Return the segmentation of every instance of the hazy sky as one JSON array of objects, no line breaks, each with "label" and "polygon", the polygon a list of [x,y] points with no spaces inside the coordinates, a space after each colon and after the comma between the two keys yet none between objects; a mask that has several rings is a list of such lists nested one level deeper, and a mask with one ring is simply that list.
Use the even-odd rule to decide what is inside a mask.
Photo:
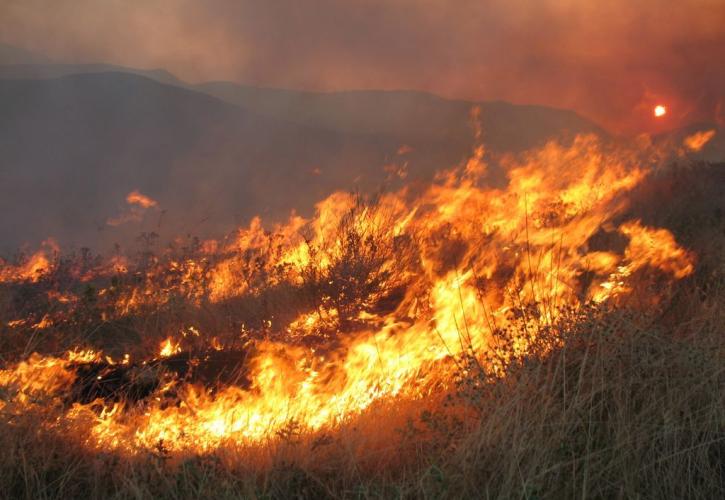
[{"label": "hazy sky", "polygon": [[360,88],[406,88],[427,90],[451,97],[506,100],[522,103],[536,103],[572,108],[616,131],[653,130],[652,107],[659,102],[667,104],[671,112],[659,128],[700,120],[725,120],[725,0],[239,0],[0,0],[0,41],[40,52],[58,60],[76,62],[108,62],[139,67],[162,67],[189,81],[226,79],[250,84],[325,90]]}]

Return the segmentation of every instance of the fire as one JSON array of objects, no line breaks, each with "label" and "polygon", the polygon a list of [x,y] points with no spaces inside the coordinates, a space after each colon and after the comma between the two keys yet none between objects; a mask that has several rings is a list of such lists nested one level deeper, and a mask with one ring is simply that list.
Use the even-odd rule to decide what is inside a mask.
[{"label": "fire", "polygon": [[107,219],[106,224],[110,226],[119,226],[131,222],[138,222],[142,220],[146,211],[150,209],[159,207],[157,201],[141,193],[137,189],[127,194],[125,199],[128,206],[129,207],[118,215]]},{"label": "fire", "polygon": [[[508,176],[507,187],[486,187],[486,149],[477,146],[470,160],[440,174],[433,184],[415,195],[407,189],[381,195],[373,204],[347,193],[336,193],[319,203],[312,219],[296,216],[269,231],[257,218],[226,241],[202,243],[192,255],[160,255],[136,267],[129,261],[111,264],[117,278],[94,295],[94,307],[103,310],[103,320],[155,314],[167,307],[180,316],[189,310],[222,310],[231,317],[220,322],[222,333],[184,324],[181,342],[169,336],[139,360],[136,354],[119,363],[92,352],[84,359],[99,370],[122,366],[128,383],[149,393],[140,404],[129,398],[91,404],[77,400],[70,408],[59,404],[60,419],[87,430],[83,438],[87,447],[133,453],[163,448],[178,453],[201,453],[222,445],[267,442],[292,424],[309,431],[332,429],[381,402],[420,399],[452,389],[460,364],[471,361],[490,376],[502,376],[507,361],[527,352],[537,341],[537,332],[557,327],[563,315],[585,304],[625,300],[639,281],[652,280],[659,287],[692,274],[694,258],[668,231],[625,217],[630,192],[647,178],[652,160],[660,154],[650,149],[605,149],[595,136],[578,137],[569,148],[553,142],[540,149],[502,160]],[[90,385],[73,368],[80,360],[35,355],[0,372],[0,388],[13,387],[2,411],[25,411],[31,393],[54,398],[71,385],[81,392]],[[232,364],[227,379],[193,381],[212,360],[220,374],[222,361]],[[61,325],[66,319],[40,316],[34,323]],[[80,299],[61,302],[71,312],[84,302]],[[189,363],[181,368],[178,353],[189,349]],[[597,238],[621,242],[610,247],[594,245]],[[236,322],[231,315],[251,311]]]},{"label": "fire", "polygon": [[159,353],[159,357],[168,357],[181,352],[181,348],[178,342],[176,342],[170,337],[169,337],[160,344]]},{"label": "fire", "polygon": [[42,248],[34,253],[23,262],[13,266],[0,259],[0,283],[5,282],[16,282],[27,281],[36,282],[40,280],[43,275],[49,272],[52,268],[52,261],[58,256],[60,249],[57,243],[52,239],[48,239],[42,243]]},{"label": "fire", "polygon": [[697,152],[701,151],[704,146],[716,135],[716,130],[712,129],[710,130],[697,132],[689,136],[684,139],[684,144],[687,149],[693,152]]},{"label": "fire", "polygon": [[157,202],[151,198],[143,194],[136,190],[135,190],[126,195],[126,202],[130,205],[137,205],[143,208],[149,208],[157,206]]},{"label": "fire", "polygon": [[667,107],[661,104],[655,106],[653,112],[655,117],[659,118],[664,117],[667,113]]}]

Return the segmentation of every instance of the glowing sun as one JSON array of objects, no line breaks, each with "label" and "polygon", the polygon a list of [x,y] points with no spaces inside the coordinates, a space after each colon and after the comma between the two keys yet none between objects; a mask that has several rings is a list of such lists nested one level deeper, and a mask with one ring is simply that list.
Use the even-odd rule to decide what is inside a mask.
[{"label": "glowing sun", "polygon": [[667,112],[667,108],[663,105],[657,105],[656,107],[655,105],[653,112],[654,112],[654,116],[658,118],[665,116]]}]

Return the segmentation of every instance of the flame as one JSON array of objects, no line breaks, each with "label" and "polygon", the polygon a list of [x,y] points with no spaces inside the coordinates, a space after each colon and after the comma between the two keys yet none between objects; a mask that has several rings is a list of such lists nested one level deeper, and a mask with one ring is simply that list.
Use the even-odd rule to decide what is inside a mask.
[{"label": "flame", "polygon": [[157,202],[151,198],[141,193],[137,190],[134,190],[126,195],[126,202],[130,205],[137,205],[143,208],[149,208],[157,206]]},{"label": "flame", "polygon": [[168,357],[181,352],[181,348],[179,343],[174,341],[171,337],[169,337],[161,343],[159,349],[159,357]]},{"label": "flame", "polygon": [[22,403],[26,403],[36,398],[55,394],[69,386],[75,378],[75,374],[68,368],[74,363],[95,361],[100,359],[100,353],[90,350],[76,350],[67,352],[64,358],[50,357],[43,357],[36,353],[32,354],[26,361],[22,361],[9,370],[0,370],[0,386],[13,393],[16,400]]},{"label": "flame", "polygon": [[[127,354],[121,364],[129,369],[152,370],[160,382],[142,406],[129,401],[103,403],[103,408],[77,402],[60,417],[84,430],[84,443],[92,448],[121,450],[130,453],[154,449],[162,442],[165,449],[180,453],[201,453],[229,443],[265,443],[294,423],[307,430],[331,429],[380,402],[422,399],[451,389],[461,360],[471,359],[487,373],[500,377],[507,360],[529,351],[542,328],[554,328],[564,312],[588,302],[602,303],[627,298],[639,280],[677,280],[693,273],[694,255],[679,246],[670,232],[633,219],[619,222],[628,207],[628,193],[647,178],[650,164],[662,156],[648,144],[641,149],[606,150],[595,136],[578,137],[569,148],[551,141],[540,149],[502,159],[509,185],[501,188],[487,187],[483,181],[488,171],[485,148],[480,144],[467,162],[440,174],[432,185],[415,195],[406,188],[382,195],[372,204],[348,193],[336,193],[319,203],[310,220],[293,214],[288,221],[267,231],[258,217],[226,241],[201,243],[195,254],[158,256],[135,268],[129,260],[112,266],[122,279],[97,292],[96,303],[105,304],[104,318],[122,318],[186,301],[192,307],[205,308],[233,304],[232,312],[253,305],[249,323],[226,327],[247,342],[230,350],[220,336],[196,327],[183,327],[183,343],[206,342],[192,366],[198,366],[214,352],[229,353],[244,371],[243,379],[212,386],[175,379],[163,366],[164,359],[182,351],[181,343],[168,336],[143,362],[132,364]],[[104,359],[95,352],[60,359],[35,355],[0,372],[0,387],[13,387],[5,407],[26,407],[31,394],[41,393],[53,398],[75,380],[70,358]],[[591,242],[600,234],[621,240],[621,248],[597,248]],[[288,297],[277,316],[263,314],[265,306]],[[62,304],[71,311],[84,301],[70,300]],[[508,346],[497,341],[500,335],[511,335]]]},{"label": "flame", "polygon": [[689,136],[684,139],[683,143],[687,149],[693,152],[697,152],[701,151],[704,146],[716,135],[716,130],[712,129],[710,130],[697,132]]},{"label": "flame", "polygon": [[40,280],[43,275],[49,273],[52,269],[53,265],[53,261],[60,252],[58,244],[52,239],[48,239],[42,243],[41,248],[34,253],[23,262],[14,266],[6,263],[0,258],[0,283],[5,282],[16,282],[27,281],[36,282]]},{"label": "flame", "polygon": [[653,112],[654,116],[658,118],[662,117],[666,115],[668,110],[667,110],[666,106],[659,104],[661,105],[656,105],[653,110]]},{"label": "flame", "polygon": [[106,224],[110,226],[118,226],[132,222],[138,222],[142,220],[146,211],[151,208],[158,207],[158,202],[148,196],[141,193],[136,189],[126,195],[127,209],[115,217],[111,217],[106,220]]},{"label": "flame", "polygon": [[629,264],[629,268],[633,270],[648,266],[658,269],[673,276],[677,279],[681,279],[692,273],[694,257],[678,246],[670,232],[663,229],[648,228],[641,225],[640,221],[635,220],[624,224],[620,227],[620,231],[629,237],[630,241],[625,252],[625,257]]}]

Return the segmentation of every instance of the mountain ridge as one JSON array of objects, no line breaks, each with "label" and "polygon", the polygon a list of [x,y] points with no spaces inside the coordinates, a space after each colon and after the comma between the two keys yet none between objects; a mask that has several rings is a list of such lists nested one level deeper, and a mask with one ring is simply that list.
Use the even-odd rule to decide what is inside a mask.
[{"label": "mountain ridge", "polygon": [[[462,163],[471,153],[475,145],[470,109],[478,105],[486,150],[492,155],[526,150],[554,138],[566,140],[579,133],[600,133],[602,129],[571,111],[498,102],[480,103],[448,99],[424,92],[359,90],[324,93],[253,87],[230,83],[187,84],[164,70],[139,70],[106,64],[74,65],[55,63],[0,65],[0,157],[5,165],[0,174],[0,208],[6,216],[0,223],[5,245],[0,252],[7,253],[24,244],[36,245],[50,235],[66,245],[105,247],[117,241],[127,243],[142,231],[163,233],[167,239],[189,232],[201,236],[217,236],[247,222],[257,213],[271,221],[283,219],[293,210],[310,215],[315,203],[336,190],[370,191],[430,180],[437,171]],[[108,223],[126,212],[125,195],[136,189],[157,200],[160,208],[134,215],[127,224],[110,227]],[[497,175],[494,163],[492,179]]]}]

